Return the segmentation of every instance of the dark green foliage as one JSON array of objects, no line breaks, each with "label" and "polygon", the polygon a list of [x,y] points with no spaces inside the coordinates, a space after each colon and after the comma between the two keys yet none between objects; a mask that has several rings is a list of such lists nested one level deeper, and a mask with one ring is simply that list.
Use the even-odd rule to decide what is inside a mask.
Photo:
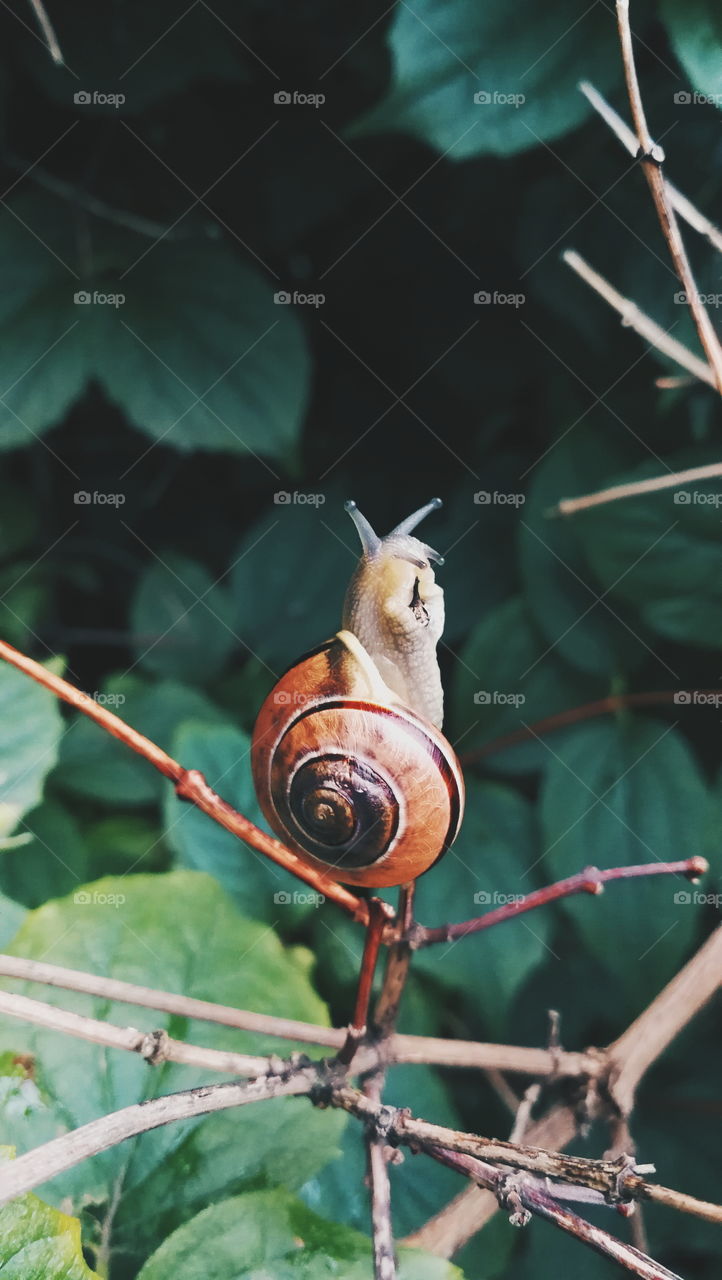
[{"label": "dark green foliage", "polygon": [[[457,847],[419,884],[418,917],[428,925],[467,918],[578,869],[705,854],[713,865],[703,886],[665,878],[624,883],[417,956],[400,1023],[402,1031],[543,1045],[555,1007],[565,1048],[605,1043],[620,1033],[716,924],[719,912],[722,482],[710,481],[552,520],[555,502],[611,484],[720,460],[719,400],[702,384],[661,391],[654,378],[679,371],[638,339],[559,260],[572,247],[680,340],[699,350],[640,172],[575,88],[590,78],[626,117],[612,5],[455,0],[339,5],[326,0],[55,5],[52,15],[67,67],[52,66],[26,0],[2,8],[0,284],[0,635],[56,668],[177,757],[258,822],[247,753],[256,710],[281,670],[338,628],[343,594],[359,549],[342,500],[352,496],[382,533],[437,492],[446,504],[422,532],[445,556],[446,632],[441,650],[449,736],[467,759],[468,813]],[[0,665],[0,942],[17,953],[310,1021],[347,1022],[363,942],[359,928],[178,799],[144,762],[15,671]],[[110,1236],[110,1280],[252,1276],[366,1279],[371,1275],[361,1147],[356,1127],[290,1098],[143,1136],[41,1189],[46,1200],[79,1216],[93,1266]],[[652,131],[664,143],[671,179],[712,217],[720,207],[722,22],[715,0],[631,0],[641,83]],[[0,1031],[2,1134],[22,1148],[130,1101],[198,1082],[198,1073],[166,1064],[153,1078],[141,1060],[6,1020]],[[640,1155],[670,1184],[715,1199],[720,1043],[709,1016],[687,1031],[644,1083],[633,1128]],[[537,1221],[522,1235],[498,1216],[458,1258],[469,1280],[611,1276],[613,1268]],[[388,1098],[428,1118],[506,1137],[511,1120],[480,1074],[405,1067],[391,1072]],[[84,1275],[75,1222],[29,1199],[22,1222],[0,1214],[0,1245],[32,1250],[42,1233],[37,1275]],[[707,1280],[719,1269],[719,1233],[660,1211],[647,1217],[651,1253],[692,1280]],[[393,1171],[398,1233],[413,1231],[461,1186],[449,1170],[411,1154]],[[278,1050],[279,1043],[169,1019],[170,1034],[221,1047]],[[711,246],[688,233],[690,257],[717,324],[720,268]],[[127,1025],[130,1010],[51,990],[43,998]],[[656,704],[599,716],[583,708],[613,694],[655,694]],[[401,1276],[452,1280],[451,1264],[405,1255]],[[609,1134],[594,1132],[578,1149],[599,1156]],[[36,1055],[36,1077],[20,1077],[16,1054]],[[156,1028],[163,1018],[132,1009],[134,1024]],[[607,1212],[599,1221],[622,1236],[626,1226]],[[538,723],[577,710],[564,727]]]}]

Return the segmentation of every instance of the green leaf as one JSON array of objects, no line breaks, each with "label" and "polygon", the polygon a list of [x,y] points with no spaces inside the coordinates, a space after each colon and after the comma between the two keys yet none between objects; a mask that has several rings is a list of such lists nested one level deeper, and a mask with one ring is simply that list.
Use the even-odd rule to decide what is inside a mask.
[{"label": "green leaf", "polygon": [[[578,513],[574,518],[576,533],[604,591],[615,606],[617,601],[634,611],[639,619],[656,633],[677,642],[717,649],[722,648],[722,543],[720,539],[720,506],[722,502],[722,483],[715,479],[630,498]],[[616,480],[621,482],[642,480],[660,474],[660,463],[652,461]],[[668,464],[673,471],[701,463],[698,453],[692,463],[686,453],[683,458],[670,454]]]},{"label": "green leaf", "polygon": [[515,5],[513,22],[505,5],[497,2],[480,5],[473,0],[413,0],[397,7],[389,38],[394,74],[388,96],[357,125],[357,131],[403,130],[427,142],[455,160],[486,153],[509,155],[562,136],[589,116],[589,106],[577,89],[578,79],[589,79],[604,88],[617,73],[616,27],[602,7],[580,11],[574,0],[561,0],[551,8],[523,0]]},{"label": "green leaf", "polygon": [[42,795],[45,778],[55,765],[62,728],[62,721],[56,697],[20,671],[2,661],[0,665],[0,722],[3,726],[0,741],[0,837],[11,832],[21,817],[38,803]]},{"label": "green leaf", "polygon": [[[0,383],[9,388],[4,398],[7,410],[0,422],[0,448],[25,445],[56,422],[95,380],[135,426],[152,439],[186,452],[199,449],[286,458],[296,439],[304,417],[308,382],[308,360],[303,333],[292,306],[275,305],[272,288],[259,272],[221,242],[149,243],[94,223],[94,274],[90,277],[76,266],[72,227],[65,208],[43,196],[43,203],[27,200],[13,212],[0,214],[0,268],[8,284],[0,305]],[[126,497],[119,479],[116,493],[100,495],[107,505],[122,506]],[[80,483],[75,503],[82,508],[94,498]]]},{"label": "green leaf", "polygon": [[320,503],[297,501],[298,491],[281,493],[290,500],[276,503],[268,514],[252,526],[239,547],[229,579],[237,610],[236,628],[246,645],[266,662],[280,671],[340,628],[344,593],[358,556],[357,536],[343,510],[341,496],[334,491],[316,494]]},{"label": "green leaf", "polygon": [[[496,607],[473,630],[462,650],[456,671],[451,702],[452,739],[459,739],[459,749],[467,752],[513,733],[523,733],[526,726],[555,713],[566,711],[604,694],[607,690],[603,680],[596,681],[567,666],[532,621],[522,599],[515,597]],[[543,767],[547,752],[542,742],[532,735],[487,757],[492,768],[513,772],[526,772]]]},{"label": "green leaf", "polygon": [[[196,807],[178,799],[172,789],[168,789],[164,800],[164,829],[166,841],[175,852],[178,866],[210,872],[250,918],[268,920],[284,928],[307,910],[322,904],[323,898],[309,890],[295,878],[212,821]],[[250,737],[231,726],[213,726],[191,723],[183,726],[173,741],[172,753],[188,767],[200,770],[210,785],[240,812],[256,824],[268,829],[255,797],[250,765]]]},{"label": "green leaf", "polygon": [[[556,655],[598,680],[605,675],[608,681],[636,666],[648,655],[644,645],[631,630],[618,603],[611,606],[602,596],[577,534],[576,518],[550,518],[548,512],[561,498],[577,496],[600,488],[609,476],[623,468],[627,458],[621,446],[611,443],[608,432],[595,433],[579,423],[551,447],[546,457],[535,471],[520,527],[520,564],[525,602],[533,620]],[[609,688],[599,688],[600,696]],[[613,519],[619,513],[612,507]]]},{"label": "green leaf", "polygon": [[[34,959],[51,954],[55,963],[239,1007],[328,1024],[327,1009],[312,990],[307,974],[310,957],[286,953],[270,928],[241,917],[211,878],[187,871],[161,875],[106,878],[79,889],[72,898],[53,902],[29,914],[9,952]],[[329,1111],[314,1111],[304,1099],[284,1099],[193,1122],[163,1127],[92,1159],[48,1186],[47,1194],[76,1206],[89,1202],[105,1207],[116,1199],[112,1247],[137,1257],[213,1198],[261,1182],[300,1185],[333,1155],[344,1118]],[[0,1028],[0,1047],[33,1055],[45,1106],[41,1112],[6,1118],[5,1130],[22,1150],[126,1105],[208,1082],[208,1072],[167,1063],[152,1069],[137,1056],[77,1041],[69,1055],[66,1038],[45,1030],[17,1024]],[[164,1026],[173,1036],[206,1046],[254,1052],[279,1052],[279,1040],[163,1015],[73,993],[48,990],[44,999],[116,1024],[150,1030]],[[28,984],[12,983],[12,989],[31,993]]]},{"label": "green leaf", "polygon": [[[495,909],[537,887],[530,874],[538,862],[540,853],[531,805],[513,790],[495,783],[480,783],[471,778],[468,782],[467,805],[460,835],[441,863],[418,881],[415,914],[423,923],[432,926],[469,919]],[[495,1033],[503,1033],[510,1004],[521,984],[548,952],[546,943],[550,930],[549,914],[542,912],[503,923],[483,932],[416,952],[414,967],[429,973],[445,985],[455,987],[486,1016]],[[470,975],[485,973],[490,981],[470,982]]]},{"label": "green leaf", "polygon": [[88,1267],[83,1257],[80,1221],[49,1206],[33,1195],[27,1194],[0,1208],[0,1271],[10,1280],[100,1280],[99,1276]]},{"label": "green leaf", "polygon": [[[317,1216],[299,1201],[281,1191],[255,1191],[212,1206],[171,1236],[143,1267],[137,1280],[207,1280],[212,1275],[214,1280],[292,1280],[317,1280],[325,1274],[341,1280],[372,1280],[371,1241],[358,1233]],[[400,1249],[399,1280],[463,1280],[462,1273],[449,1262],[417,1250]]]},{"label": "green leaf", "polygon": [[137,662],[146,669],[159,675],[205,685],[218,674],[238,640],[232,628],[232,607],[227,592],[200,563],[189,558],[169,553],[146,567],[137,587],[130,614],[134,638],[133,651]]},{"label": "green leaf", "polygon": [[49,897],[62,896],[71,891],[89,877],[89,852],[79,826],[70,812],[54,798],[43,802],[23,819],[19,835],[28,837],[18,848],[9,850],[0,856],[0,888],[18,902],[30,907],[37,907]]},{"label": "green leaf", "polygon": [[[152,766],[81,714],[71,724],[62,741],[58,766],[52,780],[66,791],[113,805],[142,806],[159,800],[168,784]],[[103,685],[100,696],[108,708],[164,749],[169,750],[175,729],[185,720],[224,721],[223,713],[199,691],[174,681],[149,684],[136,675],[110,676]]]},{"label": "green leaf", "polygon": [[[688,746],[671,725],[627,714],[619,718],[575,728],[550,756],[540,800],[546,868],[559,879],[594,865],[602,868],[677,859],[697,853],[703,845],[708,795]],[[699,911],[684,877],[652,877],[611,884],[602,897],[582,895],[562,901],[561,909],[577,923],[587,945],[619,983],[619,1000],[638,1010],[677,969],[696,933]]]},{"label": "green leaf", "polygon": [[[715,0],[685,0],[684,5],[677,0],[662,0],[661,11],[672,47],[696,91],[716,105],[722,108],[722,14]],[[689,105],[693,96],[683,88],[674,94],[674,101],[680,105]]]}]

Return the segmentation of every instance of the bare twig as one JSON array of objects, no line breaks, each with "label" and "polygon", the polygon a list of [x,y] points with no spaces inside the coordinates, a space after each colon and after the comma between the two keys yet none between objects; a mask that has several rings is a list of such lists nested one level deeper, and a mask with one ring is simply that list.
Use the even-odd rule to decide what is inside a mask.
[{"label": "bare twig", "polygon": [[648,128],[635,67],[632,35],[629,18],[629,0],[616,0],[617,19],[624,70],[633,123],[640,150],[640,158],[662,230],[676,271],[687,297],[687,303],[695,323],[701,344],[714,375],[717,390],[722,394],[722,349],[705,307],[701,301],[661,169],[663,154],[650,135]]},{"label": "bare twig", "polygon": [[52,25],[41,0],[29,0],[45,40],[52,59],[56,65],[64,65],[64,58]]},{"label": "bare twig", "polygon": [[582,510],[639,495],[674,488],[722,476],[722,462],[706,465],[643,480],[613,486],[576,498],[561,500],[546,513],[551,516],[561,515],[566,516]]},{"label": "bare twig", "polygon": [[[84,714],[145,759],[174,784],[176,792],[180,798],[190,801],[221,826],[340,906],[360,923],[368,924],[368,904],[328,876],[307,866],[299,856],[256,826],[215,793],[199,771],[186,769],[148,738],[138,732],[92,698],[5,642],[0,640],[0,657],[48,689],[58,697]],[[389,906],[389,918],[393,914]]]},{"label": "bare twig", "polygon": [[717,385],[714,372],[708,363],[701,359],[659,325],[632,301],[620,293],[576,251],[566,249],[561,258],[621,316],[623,325],[631,328],[664,355],[673,360],[699,380],[716,389]]},{"label": "bare twig", "polygon": [[[637,1086],[649,1066],[722,985],[722,925],[663,990],[653,1003],[606,1052],[609,1056],[608,1085],[617,1106],[625,1113],[631,1106]],[[460,1194],[403,1243],[450,1257],[494,1215],[497,1205],[488,1192],[473,1188]],[[545,1148],[562,1149],[577,1135],[577,1116],[571,1107],[558,1105],[554,1107],[531,1127],[527,1135],[528,1142]]]},{"label": "bare twig", "polygon": [[[579,82],[579,89],[607,124],[632,157],[636,157],[640,145],[634,133],[599,91],[588,81]],[[718,252],[722,252],[722,232],[683,195],[669,180],[665,178],[666,188],[669,199],[676,212],[695,230],[706,238]]]},{"label": "bare twig", "polygon": [[694,857],[677,862],[645,864],[604,869],[590,867],[572,876],[524,896],[517,901],[506,904],[482,916],[458,923],[430,928],[419,925],[413,926],[410,939],[413,949],[419,949],[439,943],[453,941],[484,930],[536,908],[579,893],[590,893],[596,895],[602,892],[605,883],[617,880],[666,874],[681,875],[694,880],[708,871],[708,864],[704,858]]},{"label": "bare twig", "polygon": [[[470,764],[527,740],[600,715],[613,714],[626,708],[663,704],[673,702],[678,699],[679,690],[658,691],[615,694],[559,712],[494,739],[461,755],[462,764]],[[691,693],[718,696],[720,692],[719,688],[687,691]],[[709,705],[703,702],[693,701],[691,697],[689,702],[680,704],[686,707],[693,707]]]}]

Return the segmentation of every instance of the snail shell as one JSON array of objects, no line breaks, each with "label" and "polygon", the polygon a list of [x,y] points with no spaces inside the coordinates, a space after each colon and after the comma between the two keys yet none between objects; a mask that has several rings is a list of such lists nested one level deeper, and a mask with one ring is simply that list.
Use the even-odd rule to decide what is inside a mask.
[{"label": "snail shell", "polygon": [[257,797],[268,823],[281,839],[309,864],[346,884],[385,887],[405,883],[419,876],[443,855],[455,838],[463,815],[464,787],[459,761],[441,731],[442,693],[434,649],[443,624],[443,595],[430,568],[431,549],[410,536],[410,529],[436,502],[432,503],[381,541],[352,507],[365,552],[350,583],[344,608],[344,629],[300,661],[283,675],[261,708],[253,734],[252,765]]}]

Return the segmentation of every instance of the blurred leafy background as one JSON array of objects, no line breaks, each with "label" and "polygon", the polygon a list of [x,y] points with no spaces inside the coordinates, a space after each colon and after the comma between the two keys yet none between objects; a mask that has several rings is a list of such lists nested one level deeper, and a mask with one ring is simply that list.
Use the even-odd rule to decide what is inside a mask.
[{"label": "blurred leafy background", "polygon": [[[246,752],[256,709],[282,667],[335,629],[358,547],[341,503],[351,495],[382,532],[437,492],[446,504],[423,533],[443,554],[448,626],[442,648],[449,738],[468,754],[469,812],[457,847],[419,886],[419,917],[429,924],[473,915],[497,895],[519,893],[580,868],[706,854],[713,865],[701,898],[677,880],[624,884],[418,958],[400,1029],[539,1045],[557,1008],[566,1047],[608,1042],[644,1007],[718,920],[721,712],[673,693],[720,685],[722,548],[715,481],[680,503],[673,490],[559,521],[547,516],[554,501],[620,480],[718,460],[719,404],[707,386],[656,387],[657,376],[678,372],[640,342],[560,261],[572,246],[675,336],[698,349],[639,170],[590,110],[576,83],[589,78],[626,114],[611,4],[420,0],[339,6],[324,0],[92,5],[86,0],[52,14],[67,66],[53,66],[26,4],[9,0],[0,13],[4,52],[0,222],[0,627],[4,638],[53,665],[217,785],[226,797],[257,821]],[[346,1022],[363,940],[335,909],[292,899],[299,886],[177,801],[144,764],[10,669],[0,669],[2,942],[19,953],[290,1016]],[[304,1274],[368,1275],[367,1222],[358,1132],[287,1100],[144,1136],[43,1189],[45,1199],[81,1215],[88,1259],[113,1280],[178,1276],[186,1238],[283,1275],[299,1235],[307,1239]],[[714,0],[642,0],[631,7],[643,96],[673,181],[714,218],[721,190],[722,19]],[[185,1068],[148,1069],[33,1028],[3,1024],[3,1139],[22,1147],[131,1100],[197,1081]],[[633,1129],[642,1158],[655,1161],[661,1182],[719,1199],[719,1029],[710,1010],[688,1029],[644,1083]],[[498,1217],[456,1260],[470,1278],[611,1277],[617,1270],[539,1223],[519,1234]],[[388,1095],[428,1117],[504,1136],[511,1119],[485,1078],[418,1067],[393,1070]],[[719,1274],[719,1232],[660,1211],[646,1216],[652,1254],[698,1280]],[[409,1157],[394,1173],[397,1233],[410,1232],[459,1189],[451,1173]],[[496,746],[521,726],[615,693],[667,692],[670,700]],[[700,290],[722,301],[719,257],[688,235]],[[59,1003],[126,1024],[129,1010],[64,993]],[[219,1029],[172,1025],[172,1034],[225,1044]],[[413,1276],[450,1277],[449,1266],[411,1262]],[[242,1254],[256,1231],[268,1242],[263,1258]],[[599,1155],[607,1138],[596,1130],[578,1149]],[[13,1055],[36,1055],[32,1079]]]}]

